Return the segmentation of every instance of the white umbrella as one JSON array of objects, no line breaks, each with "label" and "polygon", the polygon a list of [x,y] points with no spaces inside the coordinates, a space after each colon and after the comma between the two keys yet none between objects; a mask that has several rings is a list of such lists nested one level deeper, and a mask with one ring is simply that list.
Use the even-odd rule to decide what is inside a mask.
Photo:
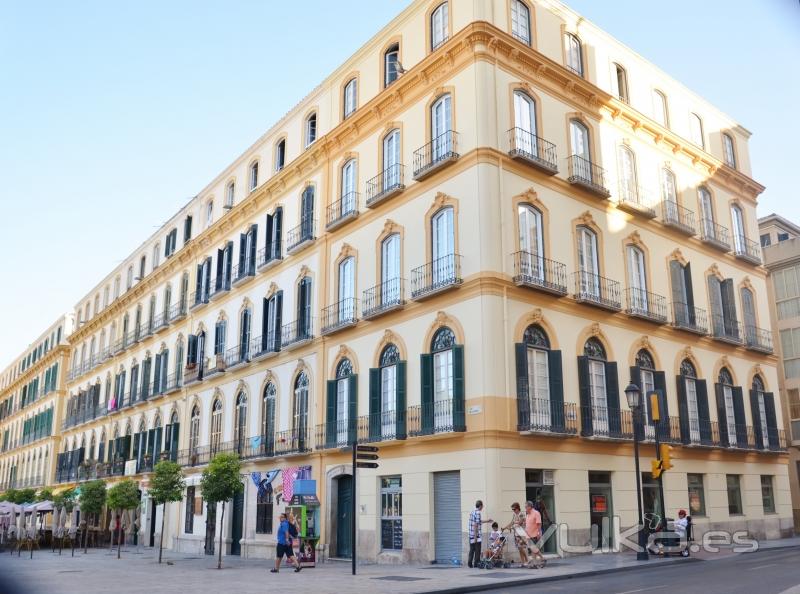
[{"label": "white umbrella", "polygon": [[18,517],[17,530],[18,538],[22,538],[25,533],[25,516],[24,512],[19,512]]},{"label": "white umbrella", "polygon": [[59,508],[55,507],[54,508],[52,516],[52,529],[55,536],[59,525],[60,518],[59,514],[60,512]]}]

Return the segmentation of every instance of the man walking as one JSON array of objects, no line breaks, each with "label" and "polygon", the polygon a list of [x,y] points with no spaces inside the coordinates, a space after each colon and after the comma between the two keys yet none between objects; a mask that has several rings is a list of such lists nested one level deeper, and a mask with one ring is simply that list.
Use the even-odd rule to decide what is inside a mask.
[{"label": "man walking", "polygon": [[468,530],[469,546],[468,567],[476,566],[480,560],[481,556],[481,542],[482,544],[481,527],[481,523],[491,523],[492,519],[483,520],[481,514],[483,507],[483,501],[477,500],[475,504],[475,509],[470,513]]},{"label": "man walking", "polygon": [[280,523],[277,535],[277,547],[276,552],[275,567],[269,571],[272,573],[278,573],[282,559],[285,555],[290,563],[295,567],[295,572],[301,571],[301,567],[293,551],[292,539],[289,520],[286,513],[280,513]]},{"label": "man walking", "polygon": [[525,522],[525,531],[529,539],[530,547],[528,552],[532,555],[530,562],[534,564],[538,567],[544,567],[545,560],[539,548],[539,541],[542,535],[542,518],[540,512],[535,509],[534,505],[531,501],[527,501],[525,505],[526,509]]}]

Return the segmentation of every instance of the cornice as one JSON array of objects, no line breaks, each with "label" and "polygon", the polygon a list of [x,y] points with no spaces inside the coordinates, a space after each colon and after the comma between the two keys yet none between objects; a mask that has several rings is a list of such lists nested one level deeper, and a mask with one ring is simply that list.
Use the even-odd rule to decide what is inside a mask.
[{"label": "cornice", "polygon": [[[68,359],[70,348],[68,344],[59,344],[51,349],[35,363],[0,392],[0,400],[4,399],[9,393],[13,392],[19,387],[30,382],[41,373],[44,369],[52,364],[58,357],[58,355],[63,356],[64,362],[68,364]],[[59,384],[69,369],[59,369]],[[62,367],[68,367],[66,364]]]}]

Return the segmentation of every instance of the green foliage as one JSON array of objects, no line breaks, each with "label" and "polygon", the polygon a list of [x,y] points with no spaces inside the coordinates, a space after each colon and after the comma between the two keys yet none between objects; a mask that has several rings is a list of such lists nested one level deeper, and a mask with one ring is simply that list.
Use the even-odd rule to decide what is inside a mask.
[{"label": "green foliage", "polygon": [[244,486],[240,478],[241,463],[238,455],[231,453],[220,453],[215,456],[203,471],[200,483],[203,499],[207,502],[213,503],[229,501],[237,494],[243,491]]},{"label": "green foliage", "polygon": [[19,504],[28,503],[33,503],[36,499],[36,490],[32,488],[27,488],[16,491],[16,501],[13,502]]},{"label": "green foliage", "polygon": [[97,479],[89,482],[82,485],[79,499],[81,510],[84,514],[99,514],[105,504],[107,495],[105,481]]},{"label": "green foliage", "polygon": [[138,490],[137,484],[128,478],[110,487],[107,493],[107,503],[110,508],[116,510],[128,510],[136,508],[140,503],[140,496]]},{"label": "green foliage", "polygon": [[51,501],[53,498],[53,490],[48,487],[43,487],[38,493],[36,497],[37,502],[40,501]]},{"label": "green foliage", "polygon": [[3,501],[7,501],[12,503],[16,503],[17,495],[18,491],[12,488],[3,493],[1,500]]},{"label": "green foliage", "polygon": [[162,504],[168,502],[172,502],[181,501],[185,486],[180,465],[174,462],[167,460],[163,460],[155,465],[154,472],[150,479],[149,494],[155,504]]},{"label": "green foliage", "polygon": [[76,493],[74,489],[68,489],[68,490],[61,492],[53,497],[54,504],[60,508],[66,507],[67,511],[71,512],[74,506],[76,497]]}]

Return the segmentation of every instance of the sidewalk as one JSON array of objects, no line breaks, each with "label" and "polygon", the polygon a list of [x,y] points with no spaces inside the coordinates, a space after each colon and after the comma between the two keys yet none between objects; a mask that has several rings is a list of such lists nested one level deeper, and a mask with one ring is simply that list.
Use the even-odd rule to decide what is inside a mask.
[{"label": "sidewalk", "polygon": [[[699,562],[736,554],[725,548],[717,554],[699,553],[688,560],[679,557],[653,558],[646,562],[638,562],[633,553],[586,555],[548,561],[547,567],[541,570],[513,569],[482,570],[451,566],[402,566],[368,565],[358,567],[358,576],[352,577],[349,562],[329,562],[296,574],[288,566],[276,575],[267,572],[271,565],[263,561],[224,557],[222,571],[216,570],[216,557],[179,555],[165,550],[164,559],[170,563],[157,564],[157,551],[147,550],[142,553],[124,550],[120,562],[106,550],[94,549],[87,556],[77,550],[73,559],[67,550],[60,556],[47,550],[36,551],[33,559],[0,554],[0,572],[18,579],[30,592],[56,594],[107,594],[110,588],[117,594],[149,593],[212,594],[229,591],[239,594],[261,594],[273,586],[299,594],[325,594],[330,592],[411,594],[426,592],[448,593],[473,592],[501,587],[643,569],[674,564]],[[800,538],[762,542],[760,550],[766,551],[789,547],[800,547]]]}]

